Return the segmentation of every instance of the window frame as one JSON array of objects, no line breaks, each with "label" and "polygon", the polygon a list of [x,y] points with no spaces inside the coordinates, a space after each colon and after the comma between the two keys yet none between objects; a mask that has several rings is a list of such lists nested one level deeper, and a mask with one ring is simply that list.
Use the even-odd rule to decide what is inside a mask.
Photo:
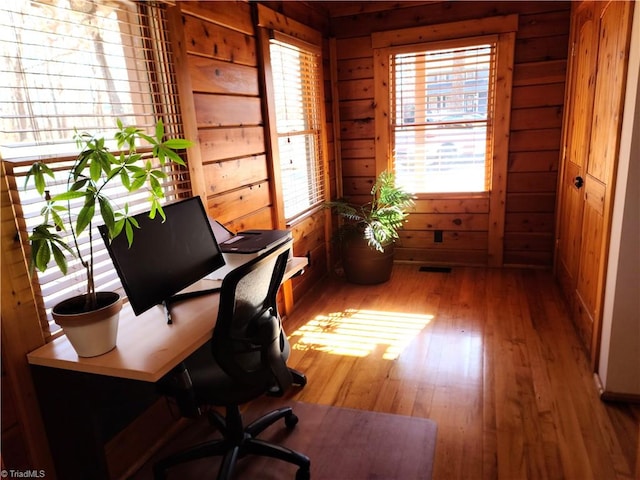
[{"label": "window frame", "polygon": [[375,152],[376,174],[393,167],[389,138],[389,61],[390,49],[399,46],[418,45],[431,42],[463,39],[471,37],[497,36],[495,101],[492,144],[492,156],[491,189],[486,192],[476,193],[421,193],[416,195],[418,205],[423,200],[443,198],[456,199],[489,198],[488,266],[501,266],[503,262],[503,242],[505,223],[505,209],[506,201],[513,72],[516,33],[518,29],[518,14],[513,14],[479,19],[372,33],[372,42],[374,65],[374,99],[376,104],[375,117]]},{"label": "window frame", "polygon": [[[287,212],[287,200],[292,201],[300,197],[290,190],[290,184],[283,181],[282,188],[283,212],[284,218],[288,225],[293,223],[297,218],[317,209],[320,204],[324,202],[324,173],[322,169],[322,159],[324,155],[321,142],[322,134],[322,125],[320,115],[322,102],[321,91],[321,71],[322,67],[321,56],[321,50],[315,46],[301,43],[277,32],[272,32],[269,44],[273,88],[275,94],[277,89],[272,46],[280,45],[282,49],[288,49],[299,52],[307,58],[301,62],[299,72],[308,64],[313,64],[314,73],[306,74],[300,73],[301,87],[303,94],[302,102],[293,105],[294,110],[300,109],[306,129],[283,129],[279,126],[276,112],[275,134],[278,139],[277,155],[273,157],[278,159],[277,166],[280,170],[280,176],[285,178],[282,154],[281,141],[285,139],[296,139],[305,143],[307,173],[306,178],[307,182],[306,191],[302,195],[308,197],[310,205],[305,205],[293,212]],[[274,109],[278,112],[278,97],[274,97]]]},{"label": "window frame", "polygon": [[[329,178],[327,161],[326,120],[324,100],[324,89],[322,43],[322,38],[320,34],[307,28],[298,37],[270,28],[261,27],[259,31],[261,47],[264,77],[264,107],[266,111],[266,141],[267,153],[270,159],[269,163],[270,175],[273,187],[272,196],[272,202],[274,210],[275,228],[290,228],[323,208],[323,203],[328,200],[329,190]],[[286,187],[284,183],[280,165],[280,151],[278,143],[278,134],[276,114],[276,97],[274,89],[270,44],[273,39],[317,55],[318,61],[317,121],[318,129],[316,136],[319,144],[315,145],[318,152],[316,170],[318,174],[318,180],[316,184],[320,192],[319,199],[315,204],[288,218],[285,216],[284,197],[282,193]],[[258,10],[263,12],[267,8]]]}]

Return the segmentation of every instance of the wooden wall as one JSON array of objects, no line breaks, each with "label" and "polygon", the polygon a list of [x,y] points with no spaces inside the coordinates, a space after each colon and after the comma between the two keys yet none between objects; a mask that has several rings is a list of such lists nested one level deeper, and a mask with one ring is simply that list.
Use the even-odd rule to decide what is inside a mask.
[{"label": "wooden wall", "polygon": [[[569,20],[569,4],[562,2],[450,2],[398,8],[403,3],[343,2],[322,6],[315,2],[263,2],[280,12],[325,33],[325,85],[329,165],[332,197],[340,191],[355,196],[368,193],[375,174],[373,110],[373,76],[370,34],[376,31],[514,13],[520,16],[516,48],[504,259],[506,264],[552,265],[553,224]],[[184,114],[187,137],[198,141],[190,160],[195,192],[205,198],[209,213],[231,229],[271,228],[278,223],[272,212],[274,194],[265,144],[265,123],[261,100],[259,63],[251,5],[245,2],[177,2],[170,29],[175,41],[182,97],[186,99]],[[12,426],[20,423],[32,464],[52,470],[30,383],[25,354],[43,342],[35,310],[22,295],[30,288],[22,254],[11,239],[11,217],[3,202],[2,335],[3,367],[10,385],[3,385],[3,400],[10,389],[20,418],[18,423],[7,414]],[[417,237],[422,258],[473,263],[476,250],[486,248],[486,226],[469,221],[469,228],[456,228],[453,221],[464,213],[468,219],[488,208],[482,200],[466,202],[424,200],[419,205],[422,213],[443,224],[445,246],[438,250],[426,229],[403,233],[403,241]],[[318,213],[293,226],[295,255],[310,255],[311,264],[304,276],[294,280],[294,297],[298,298],[316,284],[327,272],[327,229],[323,213]],[[324,8],[346,13],[329,19]],[[338,81],[331,84],[331,61]],[[20,277],[13,272],[12,265],[21,265]],[[334,59],[328,56],[330,49],[338,53]],[[334,93],[339,105],[331,104]],[[369,7],[379,11],[362,13]]]},{"label": "wooden wall", "polygon": [[[401,2],[390,10],[381,10],[382,5],[372,3],[370,9],[357,4],[347,4],[333,10],[335,16],[331,21],[331,34],[337,38],[339,99],[341,150],[344,194],[354,199],[365,199],[375,177],[374,140],[374,100],[372,32],[511,14],[519,14],[519,27],[516,39],[504,240],[504,265],[552,266],[554,217],[569,28],[570,24],[570,4],[566,2],[437,2],[420,6],[403,6]],[[422,217],[419,222],[410,219],[400,238],[397,258],[401,260],[453,264],[486,264],[488,205],[486,199],[422,198],[417,205],[414,217]],[[433,243],[435,229],[443,231],[443,243]]]},{"label": "wooden wall", "polygon": [[[262,94],[258,39],[256,33],[251,5],[243,2],[178,2],[184,33],[184,58],[178,63],[187,68],[190,88],[185,97],[191,97],[196,131],[189,137],[198,139],[199,153],[189,160],[200,164],[191,166],[192,171],[202,175],[201,191],[194,191],[205,199],[209,214],[234,232],[252,228],[265,229],[282,227],[274,214],[275,195],[279,194],[273,190],[273,177],[266,145],[265,114],[261,101]],[[294,297],[302,295],[327,272],[327,256],[324,212],[318,212],[291,226],[294,237],[294,255],[310,257],[310,265],[303,276],[293,280]],[[274,22],[286,20],[274,15]],[[332,130],[329,122],[327,130]]]},{"label": "wooden wall", "polygon": [[11,202],[12,191],[16,185],[10,185],[4,163],[1,167],[0,188],[1,210],[0,242],[1,259],[1,302],[2,306],[1,319],[2,381],[1,389],[2,397],[2,461],[6,469],[43,469],[48,472],[53,471],[52,462],[49,452],[33,384],[25,355],[45,343],[34,299],[25,258]]}]

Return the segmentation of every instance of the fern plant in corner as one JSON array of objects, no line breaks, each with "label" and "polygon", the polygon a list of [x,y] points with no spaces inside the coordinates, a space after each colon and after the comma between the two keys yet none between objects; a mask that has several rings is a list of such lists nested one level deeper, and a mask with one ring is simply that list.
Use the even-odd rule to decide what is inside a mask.
[{"label": "fern plant in corner", "polygon": [[363,205],[355,205],[344,199],[337,200],[327,204],[336,213],[346,221],[338,229],[338,235],[342,237],[355,235],[363,235],[371,247],[383,253],[385,245],[398,239],[398,231],[404,224],[408,215],[408,209],[414,205],[414,198],[412,194],[395,185],[395,175],[388,171],[383,171],[377,178],[371,190],[371,201]]},{"label": "fern plant in corner", "polygon": [[[358,283],[379,283],[386,280],[390,274],[393,258],[393,243],[399,238],[398,231],[403,227],[408,215],[408,211],[414,204],[414,195],[395,185],[395,175],[388,171],[384,171],[378,175],[371,191],[371,201],[361,205],[354,204],[345,199],[340,199],[327,204],[343,221],[336,232],[341,245],[343,265],[348,280]],[[378,275],[376,271],[372,271],[371,262],[382,263],[384,258],[383,272]],[[383,256],[372,256],[363,251],[363,242],[368,249],[380,254],[388,253]],[[362,256],[367,256],[367,262],[359,262]],[[356,272],[350,271],[351,266],[355,268]]]}]

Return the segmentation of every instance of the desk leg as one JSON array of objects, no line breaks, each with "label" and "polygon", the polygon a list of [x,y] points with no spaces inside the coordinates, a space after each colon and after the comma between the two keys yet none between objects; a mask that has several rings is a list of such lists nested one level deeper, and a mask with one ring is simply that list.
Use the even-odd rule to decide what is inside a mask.
[{"label": "desk leg", "polygon": [[31,365],[34,382],[47,435],[56,470],[58,480],[108,480],[110,477],[104,449],[105,443],[121,429],[149,406],[157,397],[154,384]]}]

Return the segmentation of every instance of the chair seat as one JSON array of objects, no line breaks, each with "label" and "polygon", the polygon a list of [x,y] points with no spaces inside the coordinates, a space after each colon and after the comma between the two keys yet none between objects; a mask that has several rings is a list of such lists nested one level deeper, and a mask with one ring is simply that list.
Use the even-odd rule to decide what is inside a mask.
[{"label": "chair seat", "polygon": [[[213,359],[210,345],[206,344],[189,357],[184,363],[191,377],[197,405],[207,405],[222,406],[245,403],[264,394],[274,383],[267,378],[259,383],[247,384],[238,382],[224,372],[220,366]],[[255,360],[260,361],[258,355]]]}]

